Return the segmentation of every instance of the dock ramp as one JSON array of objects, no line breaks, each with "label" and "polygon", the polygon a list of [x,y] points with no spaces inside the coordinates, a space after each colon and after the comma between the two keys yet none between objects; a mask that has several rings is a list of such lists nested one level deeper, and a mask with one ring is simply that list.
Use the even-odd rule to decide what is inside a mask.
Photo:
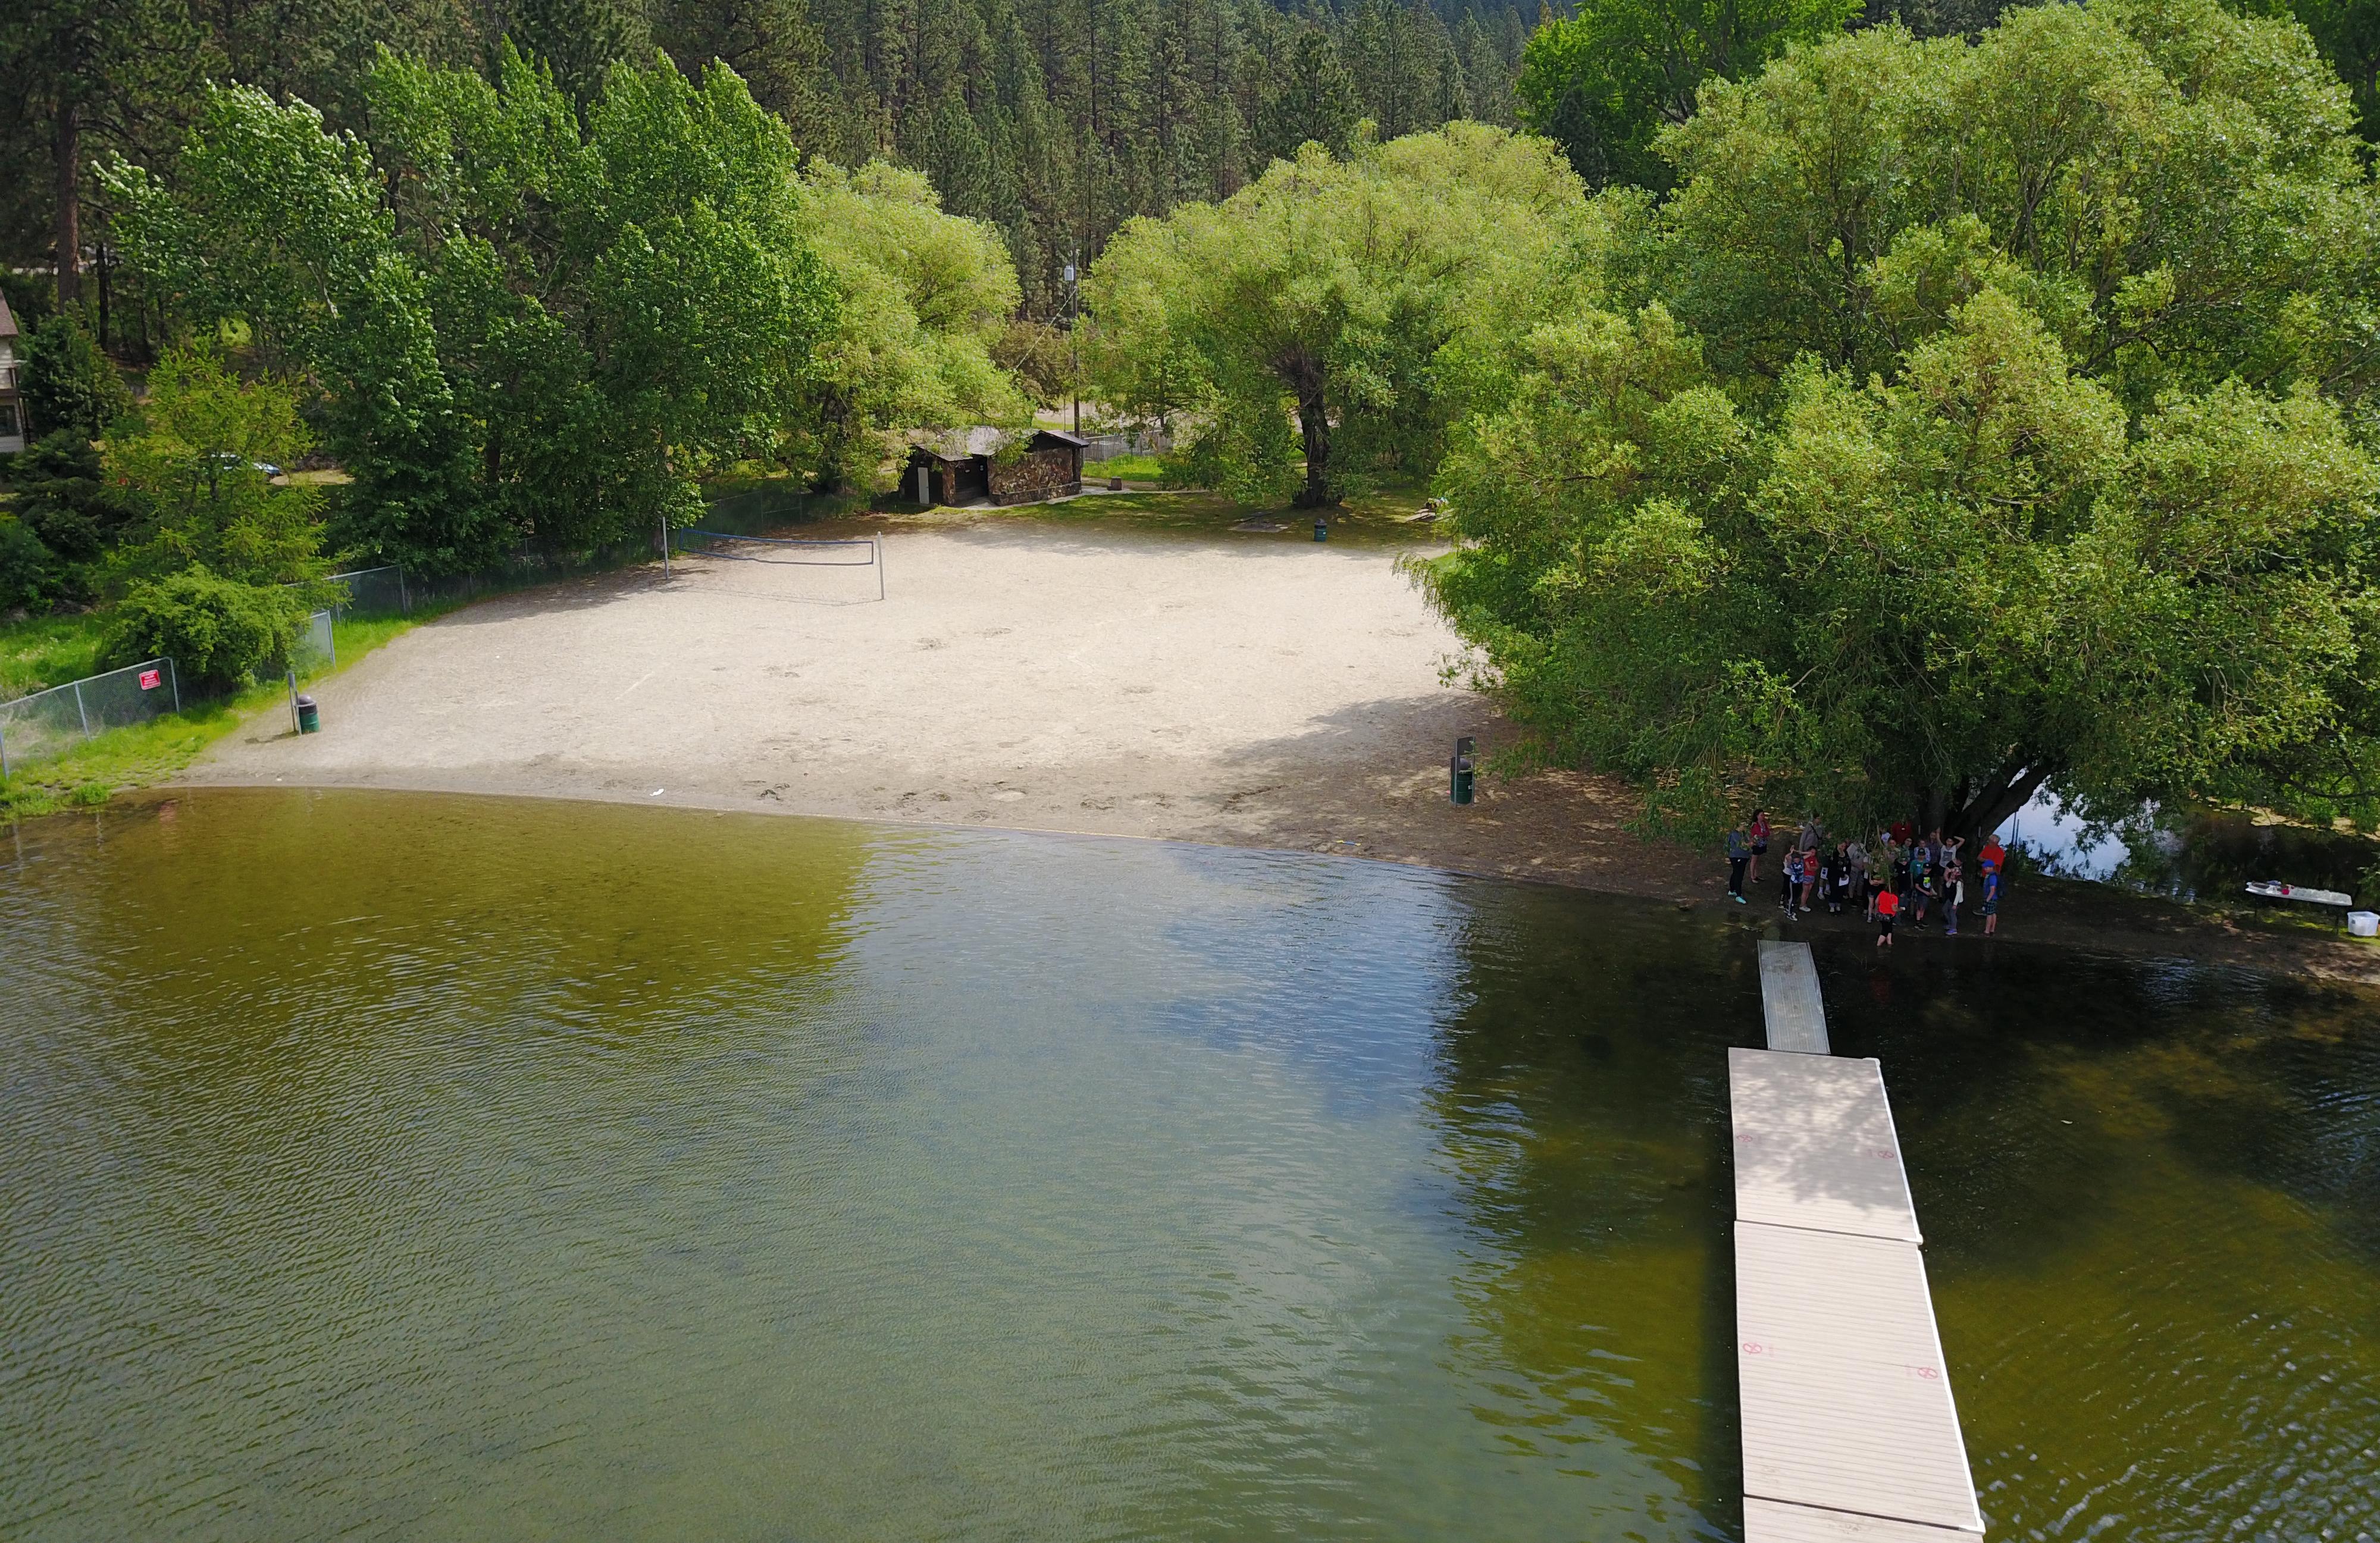
[{"label": "dock ramp", "polygon": [[1806,943],[1763,940],[1757,945],[1767,1044],[1770,1049],[1824,1055],[1830,1053],[1819,985],[1811,952]]},{"label": "dock ramp", "polygon": [[1762,943],[1760,963],[1770,1050],[1730,1049],[1729,1074],[1733,1130],[1737,1317],[1747,1543],[1973,1543],[1984,1529],[1930,1299],[1914,1210],[1878,1062],[1830,1055],[1815,970],[1806,945]]}]

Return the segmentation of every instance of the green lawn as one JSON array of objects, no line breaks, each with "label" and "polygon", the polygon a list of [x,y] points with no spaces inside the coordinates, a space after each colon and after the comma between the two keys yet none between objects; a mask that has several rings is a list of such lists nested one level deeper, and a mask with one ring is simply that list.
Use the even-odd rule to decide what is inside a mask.
[{"label": "green lawn", "polygon": [[1121,477],[1129,481],[1160,481],[1162,474],[1160,459],[1153,455],[1125,455],[1094,463],[1086,463],[1083,471],[1086,483]]},{"label": "green lawn", "polygon": [[[1208,490],[1138,489],[1113,493],[1099,490],[1104,484],[1088,478],[1084,495],[1056,502],[992,507],[941,508],[904,518],[934,523],[990,517],[1187,532],[1232,533],[1234,525],[1271,524],[1282,527],[1277,532],[1256,533],[1268,539],[1311,541],[1315,512],[1284,507],[1257,508]],[[1403,546],[1433,538],[1430,525],[1403,522],[1419,508],[1425,494],[1416,488],[1391,488],[1353,499],[1326,513],[1330,540],[1359,544]]]},{"label": "green lawn", "polygon": [[0,701],[6,701],[92,674],[104,624],[103,617],[94,613],[32,619],[0,625]]},{"label": "green lawn", "polygon": [[[39,763],[0,781],[0,820],[14,820],[104,802],[115,793],[168,779],[188,765],[211,744],[259,713],[287,713],[285,681],[254,685],[232,697],[102,733],[64,756]],[[0,628],[0,660],[35,656],[44,645],[55,652],[39,657],[89,661],[89,653],[56,652],[72,648],[72,630],[79,626],[95,647],[99,622],[92,617],[25,621]],[[419,609],[411,617],[341,620],[334,628],[337,666],[301,679],[301,684],[343,669],[400,633],[447,610],[450,607]],[[42,682],[54,685],[91,672],[85,667]]]}]

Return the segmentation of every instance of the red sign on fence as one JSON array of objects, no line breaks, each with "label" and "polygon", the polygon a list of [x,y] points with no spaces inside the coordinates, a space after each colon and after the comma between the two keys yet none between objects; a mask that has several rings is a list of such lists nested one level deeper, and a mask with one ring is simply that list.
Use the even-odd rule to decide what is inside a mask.
[{"label": "red sign on fence", "polygon": [[140,688],[143,691],[157,689],[162,685],[162,671],[155,669],[148,669],[140,672],[139,679]]}]

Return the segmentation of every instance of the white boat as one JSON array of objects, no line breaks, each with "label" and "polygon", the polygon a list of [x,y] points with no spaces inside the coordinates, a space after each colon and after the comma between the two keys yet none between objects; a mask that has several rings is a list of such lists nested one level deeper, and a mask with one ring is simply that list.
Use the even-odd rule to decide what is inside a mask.
[{"label": "white boat", "polygon": [[2353,898],[2350,894],[2324,889],[2298,886],[2277,882],[2258,881],[2246,884],[2247,893],[2262,898],[2348,908],[2353,905]]}]

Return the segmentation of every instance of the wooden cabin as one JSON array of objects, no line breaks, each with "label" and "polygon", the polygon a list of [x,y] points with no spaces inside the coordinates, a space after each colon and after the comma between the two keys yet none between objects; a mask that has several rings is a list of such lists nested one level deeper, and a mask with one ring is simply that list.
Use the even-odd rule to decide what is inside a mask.
[{"label": "wooden cabin", "polygon": [[1045,500],[1081,492],[1085,439],[1060,430],[1037,429],[1021,454],[1010,453],[1013,441],[1010,432],[989,426],[921,436],[914,440],[900,490],[904,497],[925,505],[963,505],[987,502],[1002,506]]},{"label": "wooden cabin", "polygon": [[19,350],[19,329],[4,295],[0,296],[0,454],[20,453],[27,446],[28,429],[18,389]]}]

